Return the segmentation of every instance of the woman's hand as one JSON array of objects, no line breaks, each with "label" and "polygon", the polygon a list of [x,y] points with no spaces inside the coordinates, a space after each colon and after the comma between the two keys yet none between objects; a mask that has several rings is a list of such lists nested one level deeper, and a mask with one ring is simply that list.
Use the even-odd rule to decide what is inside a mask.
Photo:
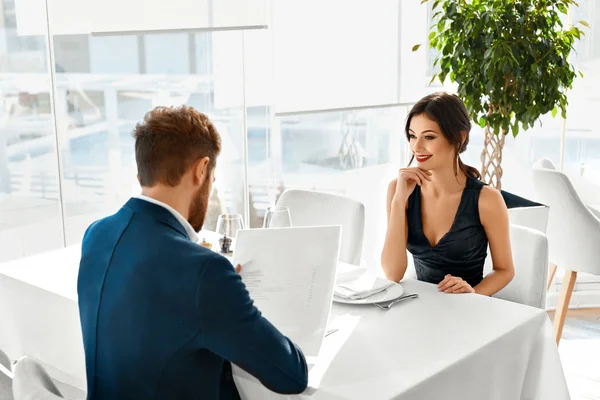
[{"label": "woman's hand", "polygon": [[461,293],[475,293],[474,287],[472,287],[465,281],[462,278],[453,276],[448,274],[438,285],[439,291],[442,291],[446,293],[452,293],[456,294]]},{"label": "woman's hand", "polygon": [[413,166],[410,168],[400,168],[396,185],[396,189],[394,197],[406,202],[414,190],[417,184],[421,186],[426,186],[427,182],[431,180],[431,173]]}]

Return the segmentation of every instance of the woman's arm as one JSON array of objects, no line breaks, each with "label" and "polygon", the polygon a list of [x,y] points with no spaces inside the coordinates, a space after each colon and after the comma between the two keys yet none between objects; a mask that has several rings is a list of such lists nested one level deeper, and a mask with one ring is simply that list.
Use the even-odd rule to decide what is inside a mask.
[{"label": "woman's arm", "polygon": [[390,182],[388,187],[386,207],[387,215],[387,229],[381,259],[382,266],[387,279],[398,282],[403,278],[407,267],[407,262],[406,245],[408,234],[408,225],[406,215],[407,200],[399,196],[395,196],[397,183],[397,178]]},{"label": "woman's arm", "polygon": [[514,278],[514,266],[511,248],[509,230],[509,221],[507,208],[501,194],[498,190],[486,186],[482,188],[479,200],[479,207],[480,219],[486,233],[489,243],[493,265],[493,271],[489,274],[474,288],[476,293],[490,296],[496,293],[505,287]]}]

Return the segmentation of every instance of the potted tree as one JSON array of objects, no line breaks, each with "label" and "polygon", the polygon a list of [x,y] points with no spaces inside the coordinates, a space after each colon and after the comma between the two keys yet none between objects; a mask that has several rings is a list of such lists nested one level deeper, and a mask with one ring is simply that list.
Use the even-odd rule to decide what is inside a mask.
[{"label": "potted tree", "polygon": [[[566,118],[567,98],[566,93],[576,76],[575,67],[567,61],[575,41],[584,34],[577,25],[590,26],[584,21],[579,21],[572,26],[566,26],[560,18],[567,16],[569,8],[577,4],[574,0],[435,0],[432,5],[434,22],[429,37],[429,45],[439,52],[434,64],[439,65],[439,72],[432,79],[438,78],[443,83],[447,77],[458,85],[458,95],[463,99],[472,119],[485,129],[485,144],[481,155],[483,180],[501,190],[502,166],[502,152],[506,137],[509,133],[516,137],[520,131],[533,127],[539,117],[551,112],[554,117],[560,110],[562,117]],[[413,51],[417,50],[420,45],[415,45]]]}]

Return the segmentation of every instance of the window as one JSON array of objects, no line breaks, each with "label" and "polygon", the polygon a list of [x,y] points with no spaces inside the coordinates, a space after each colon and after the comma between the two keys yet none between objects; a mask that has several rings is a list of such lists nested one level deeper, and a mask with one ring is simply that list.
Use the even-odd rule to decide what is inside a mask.
[{"label": "window", "polygon": [[573,85],[573,89],[568,94],[569,106],[567,116],[564,161],[564,170],[572,179],[584,201],[588,203],[600,203],[598,196],[600,192],[600,130],[595,115],[600,107],[600,98],[598,94],[600,90],[600,4],[596,1],[584,0],[578,2],[580,7],[573,7],[572,16],[573,23],[582,20],[586,20],[592,29],[584,28],[585,36],[574,44],[576,52],[571,60],[583,74],[583,78],[578,76]]},{"label": "window", "polygon": [[0,39],[4,42],[0,46],[0,242],[0,261],[6,261],[34,253],[55,249],[64,246],[63,237],[58,169],[54,124],[50,104],[51,85],[47,60],[46,39],[44,35],[21,37],[16,33],[15,3],[7,0],[0,9],[3,13],[0,18],[4,23],[0,28]]},{"label": "window", "polygon": [[[223,152],[220,158],[207,223],[208,228],[213,228],[218,215],[224,212],[244,213],[243,174],[244,157],[243,140],[244,135],[242,101],[238,100],[235,105],[220,105],[214,100],[221,95],[211,72],[215,67],[214,47],[206,44],[211,43],[241,41],[242,33],[237,31],[194,34],[181,33],[101,38],[100,44],[92,36],[94,68],[111,72],[102,74],[89,71],[83,73],[57,72],[55,92],[61,161],[66,235],[68,243],[75,243],[80,240],[85,229],[92,221],[115,211],[130,197],[139,193],[134,155],[134,144],[131,134],[136,122],[142,119],[145,113],[156,106],[187,104],[209,115],[217,126],[223,141]],[[243,94],[242,82],[237,79],[242,76],[242,64],[237,61],[240,56],[235,49],[219,48],[220,62],[228,63],[229,67],[221,78],[239,82],[236,86],[227,88],[227,95],[241,99]],[[122,58],[116,59],[108,43],[118,40],[133,51],[121,54]],[[69,48],[61,49],[59,36],[54,38],[56,53],[69,54]],[[89,57],[89,54],[76,53],[69,56]],[[192,74],[192,70],[198,70],[199,65],[203,74]],[[136,65],[140,72],[134,72]]]},{"label": "window", "polygon": [[396,178],[399,168],[406,165],[406,141],[402,132],[408,108],[402,106],[369,109],[312,113],[275,117],[271,131],[265,132],[253,126],[249,127],[249,183],[251,202],[251,223],[253,227],[262,227],[266,207],[274,204],[282,192],[290,188],[314,190],[348,196],[362,202],[366,209],[366,221],[363,258],[372,265],[378,265],[381,248],[386,227],[385,216],[385,206],[387,187],[391,179]]}]

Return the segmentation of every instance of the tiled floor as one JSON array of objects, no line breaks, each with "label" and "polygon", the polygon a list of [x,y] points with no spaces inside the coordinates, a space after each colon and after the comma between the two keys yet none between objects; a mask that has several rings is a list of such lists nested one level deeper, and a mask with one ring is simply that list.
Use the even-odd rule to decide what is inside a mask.
[{"label": "tiled floor", "polygon": [[[600,400],[600,308],[590,309],[571,310],[568,314],[559,348],[559,352],[569,387],[572,400],[587,400],[591,399]],[[555,313],[549,312],[551,319]]]}]

